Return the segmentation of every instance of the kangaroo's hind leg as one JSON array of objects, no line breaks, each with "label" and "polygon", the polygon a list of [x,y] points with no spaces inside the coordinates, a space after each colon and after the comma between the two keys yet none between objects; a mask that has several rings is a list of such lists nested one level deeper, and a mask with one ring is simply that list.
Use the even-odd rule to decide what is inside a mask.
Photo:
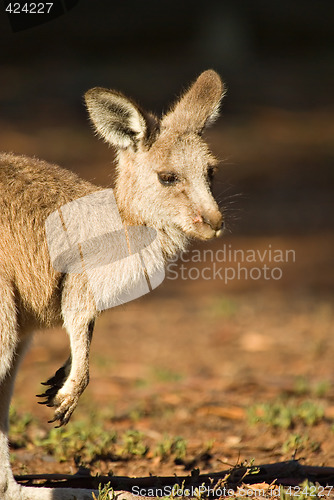
[{"label": "kangaroo's hind leg", "polygon": [[[26,334],[19,340],[17,329],[17,321],[14,295],[8,286],[2,281],[0,275],[0,500],[68,500],[74,498],[81,500],[92,500],[92,494],[91,490],[60,488],[53,489],[49,488],[29,487],[19,485],[15,480],[12,473],[10,463],[8,439],[9,421],[9,408],[18,367],[22,359],[31,338],[31,334]],[[95,492],[97,496],[99,492]]]},{"label": "kangaroo's hind leg", "polygon": [[18,335],[17,320],[14,292],[9,283],[0,276],[0,499],[20,498],[18,495],[19,487],[15,482],[11,471],[9,454],[8,439],[9,415],[9,408],[17,369],[32,335],[26,335],[20,340]]},{"label": "kangaroo's hind leg", "polygon": [[[92,500],[92,490],[64,488],[48,488],[21,486],[15,480],[11,471],[9,454],[8,439],[8,416],[9,406],[14,384],[17,369],[31,337],[27,335],[18,343],[16,351],[13,358],[11,368],[0,383],[0,500],[68,500],[76,498],[78,500]],[[94,492],[98,495],[97,491]]]}]

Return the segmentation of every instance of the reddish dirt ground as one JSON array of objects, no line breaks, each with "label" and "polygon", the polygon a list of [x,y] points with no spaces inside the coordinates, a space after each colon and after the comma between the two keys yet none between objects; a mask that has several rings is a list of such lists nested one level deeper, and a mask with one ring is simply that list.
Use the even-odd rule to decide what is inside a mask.
[{"label": "reddish dirt ground", "polygon": [[[209,136],[217,154],[228,159],[220,180],[221,185],[227,179],[233,190],[245,192],[248,202],[241,201],[240,221],[232,224],[236,229],[222,239],[210,244],[192,246],[203,256],[204,250],[211,249],[213,253],[224,248],[259,251],[256,263],[242,263],[244,275],[227,283],[218,275],[213,279],[215,268],[237,267],[238,262],[178,262],[178,280],[170,270],[162,285],[152,293],[134,302],[105,312],[96,323],[91,358],[91,381],[72,420],[78,421],[87,409],[95,409],[107,432],[122,433],[130,429],[140,430],[149,449],[146,455],[120,460],[105,457],[88,464],[92,472],[104,474],[112,470],[115,475],[142,476],[150,473],[163,475],[184,474],[196,466],[204,472],[223,470],[235,464],[254,459],[256,464],[286,460],[294,456],[311,465],[332,465],[334,461],[334,390],[333,271],[334,237],[325,219],[332,206],[328,184],[315,185],[327,167],[316,176],[316,168],[310,171],[310,160],[329,147],[329,119],[325,114],[313,116],[312,135],[304,117],[277,113],[267,109],[265,119],[260,115],[250,123],[215,128]],[[38,333],[18,375],[14,401],[18,412],[30,412],[38,418],[41,435],[50,427],[51,409],[36,404],[35,394],[41,392],[40,382],[46,380],[68,357],[68,341],[61,329]],[[66,130],[53,137],[53,154],[46,155],[38,132],[34,139],[23,131],[20,137],[9,130],[3,137],[1,146],[22,144],[20,151],[54,160],[73,168],[81,154],[86,160],[79,172],[105,185],[111,181],[105,169],[108,162],[104,146],[77,140],[82,147],[76,158],[66,146]],[[307,400],[322,408],[324,415],[313,425],[297,420],[287,429],[262,422],[253,424],[248,412],[255,404],[278,402],[297,407]],[[26,446],[15,450],[14,473],[75,472],[74,458],[60,463],[40,447]],[[253,267],[263,267],[259,256],[271,246],[272,250],[294,250],[294,259],[278,263],[264,259],[269,268],[279,267],[283,276],[279,279],[244,279]],[[166,436],[185,438],[188,448],[184,460],[176,460],[172,455],[162,458],[154,453],[155,446]],[[279,191],[298,193],[299,182],[304,196],[273,198]],[[296,447],[285,445],[293,434],[300,437]],[[185,279],[181,279],[181,264],[186,264]],[[93,176],[88,165],[94,156]],[[301,221],[300,214],[305,214],[305,227]],[[251,219],[254,227],[246,227]],[[298,176],[304,166],[303,177]]]}]

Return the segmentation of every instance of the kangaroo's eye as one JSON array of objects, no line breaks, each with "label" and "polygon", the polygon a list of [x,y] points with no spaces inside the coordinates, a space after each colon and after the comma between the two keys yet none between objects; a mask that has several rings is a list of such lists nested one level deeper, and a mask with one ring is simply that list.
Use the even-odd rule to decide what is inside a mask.
[{"label": "kangaroo's eye", "polygon": [[207,170],[207,177],[209,184],[211,184],[213,180],[216,170],[215,167],[211,166],[209,166]]},{"label": "kangaroo's eye", "polygon": [[178,177],[175,173],[171,172],[160,172],[157,174],[160,183],[165,186],[170,186],[175,184],[179,181]]}]

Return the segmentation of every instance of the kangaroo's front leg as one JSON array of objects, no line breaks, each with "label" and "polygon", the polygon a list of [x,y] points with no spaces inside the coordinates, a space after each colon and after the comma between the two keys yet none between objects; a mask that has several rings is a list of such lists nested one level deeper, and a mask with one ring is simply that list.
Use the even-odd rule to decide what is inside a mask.
[{"label": "kangaroo's front leg", "polygon": [[53,419],[49,422],[54,422],[58,421],[58,427],[67,423],[77,405],[78,399],[88,384],[89,380],[89,354],[95,319],[82,321],[71,314],[70,318],[65,318],[64,324],[70,337],[71,355],[64,365],[58,370],[54,376],[49,379],[43,384],[51,386],[39,397],[44,397],[47,399],[41,403],[51,407],[56,407],[55,413]]}]

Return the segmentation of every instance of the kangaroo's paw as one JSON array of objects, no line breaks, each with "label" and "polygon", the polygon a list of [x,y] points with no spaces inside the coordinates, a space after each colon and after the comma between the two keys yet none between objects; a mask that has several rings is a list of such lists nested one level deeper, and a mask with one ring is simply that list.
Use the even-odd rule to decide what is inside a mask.
[{"label": "kangaroo's paw", "polygon": [[53,419],[50,420],[49,423],[58,422],[57,427],[67,424],[71,416],[77,405],[80,396],[84,389],[87,384],[77,385],[73,383],[71,384],[65,384],[65,386],[59,390],[57,394],[52,398],[52,402],[48,406],[56,407]]},{"label": "kangaroo's paw", "polygon": [[65,383],[68,377],[71,367],[71,357],[69,357],[62,367],[56,371],[55,375],[50,378],[45,382],[42,382],[42,385],[47,386],[51,386],[43,393],[36,396],[40,398],[45,398],[45,401],[39,401],[39,404],[44,404],[50,407],[54,406],[53,401],[55,396]]},{"label": "kangaroo's paw", "polygon": [[39,400],[39,404],[44,404],[49,407],[56,407],[54,418],[48,423],[58,422],[57,427],[67,424],[73,412],[77,405],[80,395],[84,390],[88,383],[88,375],[80,380],[70,380],[68,377],[71,367],[71,358],[69,358],[63,366],[56,372],[54,376],[48,379],[43,385],[50,386],[43,394],[37,395],[37,397],[45,398],[44,402]]},{"label": "kangaroo's paw", "polygon": [[57,427],[67,424],[71,416],[77,405],[80,396],[88,384],[89,379],[88,375],[80,380],[67,379],[64,385],[57,392],[52,388],[48,389],[47,394],[48,401],[44,403],[49,407],[55,407],[55,411],[53,419],[50,420],[49,423],[58,422]]}]

